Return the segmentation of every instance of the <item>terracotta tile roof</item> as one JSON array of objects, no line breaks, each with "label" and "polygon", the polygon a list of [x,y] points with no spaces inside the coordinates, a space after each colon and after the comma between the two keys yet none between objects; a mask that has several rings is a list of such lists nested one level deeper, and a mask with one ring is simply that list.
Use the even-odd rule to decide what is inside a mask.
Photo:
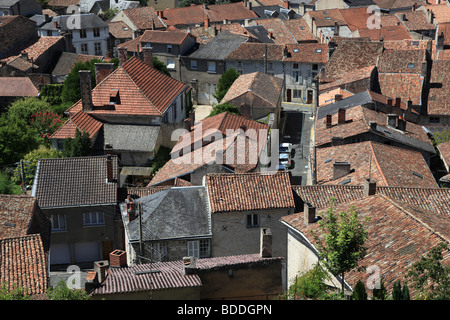
[{"label": "terracotta tile roof", "polygon": [[434,24],[439,25],[437,24],[445,23],[450,21],[450,6],[446,3],[444,1],[440,4],[422,4],[422,8],[418,9],[426,12],[429,9],[434,15]]},{"label": "terracotta tile roof", "polygon": [[378,80],[380,85],[381,93],[387,96],[397,98],[395,97],[400,97],[404,101],[411,100],[414,105],[422,105],[422,92],[424,84],[424,77],[420,74],[408,73],[378,73]]},{"label": "terracotta tile roof", "polygon": [[116,21],[114,22],[107,22],[108,24],[109,33],[115,38],[118,39],[129,39],[133,38],[133,30],[126,24],[122,21]]},{"label": "terracotta tile roof", "polygon": [[422,50],[385,50],[380,58],[378,65],[378,72],[383,73],[410,73],[421,74],[422,62],[426,60],[426,50],[424,49]]},{"label": "terracotta tile roof", "polygon": [[450,51],[448,48],[447,50],[443,50],[438,52],[437,55],[436,61],[437,60],[450,60]]},{"label": "terracotta tile roof", "polygon": [[328,60],[328,47],[326,44],[316,43],[301,43],[299,44],[287,44],[286,47],[288,54],[284,61],[296,62],[305,63],[316,63],[325,64]]},{"label": "terracotta tile roof", "polygon": [[258,17],[255,13],[244,6],[243,2],[212,5],[207,5],[207,10],[201,5],[194,5],[186,7],[174,8],[169,8],[162,11],[163,16],[162,20],[169,26],[192,24],[203,24],[206,17],[209,17],[210,23],[221,23],[226,19],[230,21],[249,19],[257,19]]},{"label": "terracotta tile roof", "polygon": [[[427,21],[425,12],[418,10],[420,11],[415,10],[417,11],[408,11],[402,12],[395,14],[396,18],[397,16],[401,22],[406,26],[408,30],[414,31],[429,30],[435,30],[436,26],[432,24]],[[403,20],[403,13],[405,16],[405,20]]]},{"label": "terracotta tile roof", "polygon": [[61,127],[50,136],[50,139],[61,139],[74,138],[76,133],[77,129],[82,132],[88,132],[91,139],[97,134],[103,125],[102,123],[96,120],[90,116],[82,110],[73,116],[66,121]]},{"label": "terracotta tile roof", "polygon": [[39,93],[37,89],[33,84],[29,77],[0,77],[0,97],[37,97]]},{"label": "terracotta tile roof", "polygon": [[447,165],[450,165],[450,141],[446,141],[448,142],[441,143],[437,145],[437,149],[438,148],[441,155]]},{"label": "terracotta tile roof", "polygon": [[130,21],[139,29],[143,30],[156,28],[157,29],[165,28],[166,24],[158,17],[154,8],[150,6],[143,6],[145,7],[140,7],[122,10],[123,14],[127,16]]},{"label": "terracotta tile roof", "polygon": [[450,102],[448,98],[450,95],[450,60],[433,60],[430,78],[430,86],[428,99],[427,114],[444,115],[450,115]]},{"label": "terracotta tile roof", "polygon": [[447,21],[449,22],[439,24],[437,28],[436,33],[439,35],[443,34],[444,36],[444,46],[450,46],[450,21]]},{"label": "terracotta tile roof", "polygon": [[275,44],[269,44],[249,42],[245,42],[240,45],[225,58],[231,60],[264,60],[265,50],[267,46],[267,61],[283,61],[283,50],[284,46],[280,46]]},{"label": "terracotta tile roof", "polygon": [[146,30],[140,38],[140,42],[159,43],[164,43],[176,44],[181,45],[187,37],[192,36],[187,32],[176,30],[167,31],[155,30]]},{"label": "terracotta tile roof", "polygon": [[348,25],[341,13],[342,10],[338,9],[325,9],[327,10],[308,11],[304,14],[310,16],[311,18],[315,18],[315,25],[320,28],[321,27],[334,27],[335,23],[336,20],[340,26]]},{"label": "terracotta tile roof", "polygon": [[181,179],[176,179],[189,174],[206,165],[216,163],[216,153],[221,151],[223,156],[222,161],[217,164],[221,164],[237,173],[247,173],[252,171],[257,167],[261,150],[258,143],[248,138],[247,136],[238,133],[226,138],[215,141],[180,157],[170,159],[156,174],[150,182],[148,186],[154,186],[175,179],[175,183]]},{"label": "terracotta tile roof", "polygon": [[271,39],[277,44],[281,45],[288,44],[297,43],[297,41],[293,34],[289,30],[286,26],[283,20],[278,18],[276,19],[258,19],[254,21],[257,25],[262,25],[266,29],[268,33],[272,35]]},{"label": "terracotta tile roof", "polygon": [[304,42],[312,42],[310,41],[316,42],[317,40],[312,33],[304,19],[293,19],[291,20],[284,20],[283,22],[286,27],[293,36],[295,40],[299,43]]},{"label": "terracotta tile roof", "polygon": [[383,44],[384,44],[384,48],[388,50],[422,50],[427,49],[427,47],[431,44],[431,40],[424,40],[408,39],[404,39],[402,40],[385,40]]},{"label": "terracotta tile roof", "polygon": [[252,107],[270,107],[274,109],[278,107],[282,95],[283,83],[283,79],[260,72],[249,73],[240,75],[233,83],[223,98],[220,103],[224,103],[235,99],[239,99],[239,101],[255,101],[260,100],[260,103],[255,103]]},{"label": "terracotta tile roof", "polygon": [[[94,107],[92,111],[87,111],[89,115],[102,114],[131,115],[162,115],[179,94],[187,89],[187,85],[162,73],[146,64],[135,56],[128,60],[120,67],[115,70],[92,90],[92,99]],[[120,104],[116,104],[113,109],[104,106],[109,106],[111,90],[119,89]],[[82,109],[81,100],[67,110],[72,115]]]},{"label": "terracotta tile roof", "polygon": [[267,173],[229,174],[207,174],[206,181],[211,209],[211,213],[274,209],[284,209],[295,208],[295,205],[288,172],[269,172]]},{"label": "terracotta tile roof", "polygon": [[[332,137],[338,137],[347,138],[371,131],[370,130],[370,122],[372,121],[377,122],[378,127],[376,132],[388,139],[403,139],[398,141],[412,147],[416,146],[417,147],[426,150],[431,150],[431,142],[426,133],[420,125],[407,121],[406,130],[398,137],[392,135],[396,132],[387,126],[387,115],[361,106],[356,106],[346,109],[346,122],[343,124],[337,124],[337,114],[332,115],[332,124],[331,128],[326,128],[326,118],[316,120],[316,145],[318,146],[326,144],[331,142]],[[390,134],[384,134],[384,130],[391,132]]]},{"label": "terracotta tile roof", "polygon": [[[317,149],[317,184],[337,184],[346,182],[350,178],[349,185],[362,185],[365,179],[370,178],[375,181],[380,186],[394,186],[411,187],[434,188],[438,186],[428,166],[420,152],[405,149],[374,142],[366,141],[367,142],[356,143]],[[333,179],[333,168],[334,162],[348,162],[350,165],[350,173],[337,179]]]},{"label": "terracotta tile roof", "polygon": [[401,24],[393,26],[382,26],[378,29],[369,29],[367,28],[358,30],[358,37],[368,37],[372,41],[379,41],[382,39],[387,41],[392,40],[396,40],[413,39],[408,30],[404,25]]},{"label": "terracotta tile roof", "polygon": [[[408,204],[380,195],[375,195],[337,205],[336,212],[347,210],[352,206],[356,207],[361,219],[369,215],[370,220],[367,230],[369,237],[365,244],[367,251],[365,258],[359,262],[358,266],[365,266],[376,265],[380,267],[381,275],[387,290],[391,290],[393,283],[397,280],[404,281],[407,269],[423,255],[442,242],[448,243],[450,239],[448,231],[450,226],[448,218]],[[315,240],[310,235],[310,230],[319,230],[317,223],[310,224],[306,227],[303,222],[303,214],[294,214],[282,218],[283,221],[306,236],[314,246]],[[348,284],[353,287],[358,280],[366,281],[369,275],[365,272],[349,271],[345,278]],[[450,255],[447,251],[444,255],[444,263],[448,263]],[[410,294],[414,297],[414,288],[410,288]],[[322,215],[319,211],[317,215]]]},{"label": "terracotta tile roof", "polygon": [[194,125],[191,131],[181,136],[178,142],[176,143],[171,152],[172,154],[177,153],[184,148],[195,143],[197,141],[201,140],[205,141],[213,133],[219,133],[223,135],[233,134],[235,131],[240,129],[242,125],[245,125],[247,130],[245,135],[264,146],[267,138],[269,128],[268,124],[263,123],[240,116],[226,112],[224,112],[217,115],[203,119],[202,121]]},{"label": "terracotta tile roof", "polygon": [[36,205],[36,198],[25,195],[0,195],[0,238],[8,238],[24,236],[28,234],[28,229],[30,225]]},{"label": "terracotta tile roof", "polygon": [[376,65],[379,57],[381,56],[383,49],[383,44],[379,42],[359,41],[350,41],[346,40],[341,42],[335,51],[334,51],[325,67],[324,76],[327,78],[331,78],[337,75],[340,75],[350,71]]},{"label": "terracotta tile roof", "polygon": [[53,7],[62,7],[75,6],[79,4],[79,1],[77,0],[50,0],[48,4]]},{"label": "terracotta tile roof", "polygon": [[40,235],[36,234],[24,236],[0,239],[0,283],[5,284],[9,289],[18,288],[23,288],[30,295],[36,295],[45,294],[48,287],[49,278],[48,271],[48,258],[44,251]]},{"label": "terracotta tile roof", "polygon": [[[334,89],[323,91],[326,91],[322,93],[322,91],[319,96],[319,107],[326,105],[331,104],[335,102],[335,96],[337,95],[341,95],[343,100],[344,99],[353,95],[355,95],[353,93],[339,87]],[[320,88],[318,89],[322,89],[322,85],[318,87]]]},{"label": "terracotta tile roof", "polygon": [[4,60],[8,66],[9,66],[24,72],[34,69],[38,69],[38,66],[27,60],[26,60],[20,56],[22,55],[18,55],[16,56],[12,56]]},{"label": "terracotta tile roof", "polygon": [[41,209],[45,208],[75,206],[103,204],[115,204],[117,200],[118,156],[111,156],[112,160],[112,182],[107,182],[107,156],[93,156],[91,157],[61,158],[55,159],[43,159],[39,160],[35,183],[32,193],[37,199]]},{"label": "terracotta tile roof", "polygon": [[24,52],[28,53],[28,55],[29,59],[33,59],[33,61],[35,61],[45,52],[51,47],[61,41],[61,42],[64,41],[62,36],[41,36],[37,42],[23,50]]},{"label": "terracotta tile roof", "polygon": [[[371,79],[376,69],[376,66],[369,66],[358,69],[352,70],[348,72],[342,74],[336,75],[330,78],[319,76],[319,81],[321,82],[319,86],[319,91],[321,92],[330,90],[334,89],[338,87],[345,88],[347,84],[350,84],[362,80],[367,79]],[[363,89],[367,89],[367,85],[365,83]]]}]

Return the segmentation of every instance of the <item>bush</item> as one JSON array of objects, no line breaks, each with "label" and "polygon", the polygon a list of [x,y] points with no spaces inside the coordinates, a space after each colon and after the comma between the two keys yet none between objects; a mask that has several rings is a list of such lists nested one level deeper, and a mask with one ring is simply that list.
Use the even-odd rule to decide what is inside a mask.
[{"label": "bush", "polygon": [[232,104],[228,103],[223,103],[225,104],[221,104],[214,106],[211,112],[208,116],[209,117],[211,117],[221,113],[226,112],[233,114],[240,115],[240,113],[237,107]]},{"label": "bush", "polygon": [[355,286],[354,290],[351,297],[353,301],[354,300],[367,300],[367,295],[364,283],[360,280],[359,279]]},{"label": "bush", "polygon": [[219,78],[217,86],[214,94],[213,95],[216,100],[217,100],[219,104],[223,98],[236,79],[239,77],[239,73],[233,68],[231,67],[223,73],[221,77]]},{"label": "bush", "polygon": [[64,141],[63,154],[64,157],[81,157],[88,156],[92,155],[91,141],[87,132],[82,132],[77,129],[74,138],[68,138]]},{"label": "bush", "polygon": [[324,282],[328,276],[325,270],[317,263],[312,269],[301,275],[297,277],[295,283],[290,286],[288,294],[290,299],[291,298],[295,299],[299,297],[313,299],[317,299],[322,298],[326,295],[328,287]]},{"label": "bush", "polygon": [[60,281],[57,286],[48,289],[47,292],[47,296],[49,300],[89,300],[90,296],[85,290],[81,289],[71,289],[66,285],[65,281]]},{"label": "bush", "polygon": [[62,96],[63,85],[61,84],[47,84],[42,87],[40,93],[40,98],[44,101],[48,103],[53,106],[58,105],[62,103],[61,94]]}]

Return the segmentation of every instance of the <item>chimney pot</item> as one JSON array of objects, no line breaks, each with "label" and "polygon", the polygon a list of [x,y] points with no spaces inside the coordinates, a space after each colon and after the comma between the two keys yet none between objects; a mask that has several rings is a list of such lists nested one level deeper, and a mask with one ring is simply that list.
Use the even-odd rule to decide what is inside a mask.
[{"label": "chimney pot", "polygon": [[375,195],[376,193],[376,182],[373,180],[369,179],[365,179],[363,185],[363,190],[364,196],[368,196]]},{"label": "chimney pot", "polygon": [[193,274],[196,268],[194,256],[190,256],[188,257],[183,257],[183,263],[184,269],[183,267],[184,275],[186,275]]},{"label": "chimney pot", "polygon": [[127,264],[127,259],[126,252],[122,250],[117,249],[112,252],[111,252],[109,256],[110,260],[110,266],[113,267],[125,267]]},{"label": "chimney pot", "polygon": [[261,228],[260,251],[261,258],[268,258],[272,257],[272,233],[270,228]]},{"label": "chimney pot", "polygon": [[109,264],[108,260],[103,260],[99,261],[95,261],[94,264],[94,271],[96,271],[97,272],[98,282],[101,283],[106,279],[107,275],[107,270],[109,266]]},{"label": "chimney pot", "polygon": [[315,206],[310,203],[305,203],[304,206],[304,224],[307,225],[315,222],[316,208]]},{"label": "chimney pot", "polygon": [[388,114],[387,117],[387,125],[391,127],[395,128],[397,124],[397,117],[399,117],[395,114]]},{"label": "chimney pot", "polygon": [[341,94],[335,94],[335,103],[337,101],[341,101],[343,97],[343,95]]}]

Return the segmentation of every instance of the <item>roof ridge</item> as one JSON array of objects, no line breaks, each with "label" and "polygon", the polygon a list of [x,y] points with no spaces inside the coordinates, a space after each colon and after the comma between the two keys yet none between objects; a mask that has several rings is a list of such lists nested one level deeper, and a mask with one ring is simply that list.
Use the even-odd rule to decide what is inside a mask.
[{"label": "roof ridge", "polygon": [[[389,184],[385,175],[377,159],[377,154],[376,156],[375,151],[373,147],[372,141],[369,141],[370,150],[372,151],[373,158],[372,156],[371,159],[374,158],[376,166],[386,185],[390,185]],[[370,175],[370,170],[369,172],[369,177]]]}]

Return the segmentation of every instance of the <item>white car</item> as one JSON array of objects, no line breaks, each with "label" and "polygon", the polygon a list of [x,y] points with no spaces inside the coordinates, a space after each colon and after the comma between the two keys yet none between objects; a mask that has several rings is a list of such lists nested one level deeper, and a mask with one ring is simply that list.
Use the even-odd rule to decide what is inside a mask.
[{"label": "white car", "polygon": [[280,153],[279,156],[279,162],[280,164],[285,166],[286,168],[290,168],[291,164],[290,154],[286,153]]},{"label": "white car", "polygon": [[281,155],[281,153],[286,153],[290,155],[291,155],[292,149],[292,144],[290,143],[281,143],[279,147],[279,151]]}]

